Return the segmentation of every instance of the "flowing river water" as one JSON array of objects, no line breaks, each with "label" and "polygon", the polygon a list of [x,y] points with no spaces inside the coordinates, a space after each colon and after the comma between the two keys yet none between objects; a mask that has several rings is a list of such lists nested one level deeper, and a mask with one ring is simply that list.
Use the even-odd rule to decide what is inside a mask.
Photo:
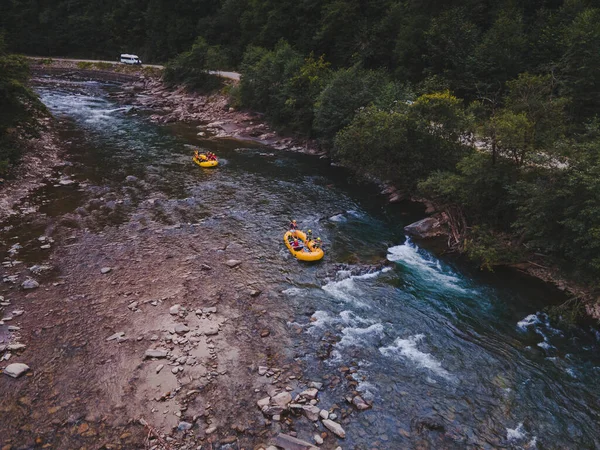
[{"label": "flowing river water", "polygon": [[[468,447],[559,448],[600,448],[600,334],[590,326],[568,329],[550,322],[541,309],[562,299],[558,293],[544,284],[510,273],[482,274],[453,260],[438,257],[405,238],[403,226],[423,216],[419,207],[410,204],[386,205],[374,186],[354,183],[346,172],[314,157],[282,152],[258,145],[226,139],[202,140],[193,125],[158,126],[110,100],[109,93],[120,88],[93,82],[38,85],[37,90],[50,111],[64,122],[61,138],[67,144],[69,165],[63,171],[79,184],[42,187],[28,201],[43,213],[56,217],[75,212],[82,203],[108,190],[127,192],[126,201],[114,200],[108,214],[98,215],[98,229],[116,226],[140,215],[139,205],[150,198],[177,200],[178,220],[195,223],[227,216],[232,227],[224,233],[245,233],[244,238],[256,242],[257,256],[273,275],[269,282],[294,309],[296,318],[288,324],[295,343],[293,357],[304,361],[308,378],[327,380],[342,376],[342,384],[350,380],[374,408],[350,416],[344,448]],[[292,218],[324,239],[326,256],[320,264],[305,265],[290,257],[281,239],[288,219]],[[34,238],[41,234],[31,222],[16,222],[2,232],[7,243],[11,234],[20,235],[21,258],[35,264],[41,256]],[[192,144],[217,152],[221,162],[216,170],[201,169],[190,162]],[[324,401],[344,402],[341,387],[324,392]],[[142,181],[145,188],[137,191],[123,186],[128,175]],[[173,223],[168,213],[157,209],[151,220]]]}]

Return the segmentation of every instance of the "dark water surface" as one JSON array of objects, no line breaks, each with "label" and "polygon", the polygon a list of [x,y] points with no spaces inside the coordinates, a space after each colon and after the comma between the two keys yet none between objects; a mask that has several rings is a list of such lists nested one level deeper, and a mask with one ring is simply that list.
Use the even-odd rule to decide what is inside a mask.
[{"label": "dark water surface", "polygon": [[[375,402],[372,410],[353,414],[345,427],[348,435],[343,448],[403,448],[419,446],[434,448],[600,448],[600,335],[590,327],[568,330],[551,323],[541,311],[545,305],[561,301],[557,292],[538,282],[511,274],[482,275],[450,260],[441,260],[404,237],[402,226],[420,217],[420,208],[409,205],[385,205],[374,186],[350,183],[347,173],[311,156],[296,155],[233,140],[199,140],[194,126],[156,126],[111,101],[107,95],[114,87],[93,83],[40,84],[38,91],[51,112],[67,122],[62,137],[68,144],[70,165],[62,170],[77,184],[42,188],[28,200],[45,214],[56,217],[77,213],[78,206],[102,198],[96,222],[97,230],[130,222],[156,221],[169,224],[204,221],[217,223],[224,235],[241,233],[261,245],[256,258],[272,269],[272,279],[264,281],[283,291],[282,299],[293,304],[298,316],[289,331],[301,329],[293,352],[307,364],[307,378],[331,381],[341,366],[349,366],[363,396]],[[318,265],[304,265],[292,259],[282,242],[283,227],[288,219],[296,218],[303,228],[310,228],[326,242],[326,259]],[[15,243],[9,236],[18,234],[23,249],[18,257],[33,263],[42,256],[35,238],[44,232],[32,223],[14,223],[3,234],[7,248]],[[202,169],[191,163],[191,144],[217,152],[221,162],[217,169]],[[323,405],[343,402],[345,378],[336,389],[325,391]],[[367,273],[360,267],[387,259],[390,265]],[[139,207],[150,202],[155,206],[150,216]],[[349,270],[340,270],[336,263],[350,263]]]}]

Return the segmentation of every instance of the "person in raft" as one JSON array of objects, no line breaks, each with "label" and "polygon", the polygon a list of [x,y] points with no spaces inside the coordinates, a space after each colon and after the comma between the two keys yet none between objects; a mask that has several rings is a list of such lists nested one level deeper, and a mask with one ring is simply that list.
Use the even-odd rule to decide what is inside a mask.
[{"label": "person in raft", "polygon": [[317,249],[321,248],[322,242],[320,237],[317,237],[315,241],[313,243],[313,248]]},{"label": "person in raft", "polygon": [[207,158],[209,161],[213,161],[217,159],[215,154],[211,152],[207,152]]},{"label": "person in raft", "polygon": [[295,238],[292,244],[292,249],[295,251],[301,251],[303,248],[303,244],[296,238]]},{"label": "person in raft", "polygon": [[290,223],[289,228],[291,230],[297,230],[298,228],[297,222],[296,220],[292,220]]},{"label": "person in raft", "polygon": [[307,243],[308,242],[309,242],[313,240],[313,237],[312,230],[309,229],[306,234]]}]

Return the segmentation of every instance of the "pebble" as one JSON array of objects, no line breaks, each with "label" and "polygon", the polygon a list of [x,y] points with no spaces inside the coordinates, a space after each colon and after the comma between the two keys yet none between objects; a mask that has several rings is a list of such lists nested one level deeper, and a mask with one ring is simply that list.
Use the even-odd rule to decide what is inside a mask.
[{"label": "pebble", "polygon": [[322,419],[328,419],[329,417],[329,412],[326,410],[321,410],[319,414]]},{"label": "pebble", "polygon": [[225,263],[226,265],[231,268],[234,268],[238,266],[243,262],[238,260],[232,259],[225,261]]},{"label": "pebble", "polygon": [[323,387],[323,383],[319,382],[311,381],[309,384],[309,388],[315,388],[319,390]]},{"label": "pebble", "polygon": [[211,306],[213,307],[207,307],[202,310],[204,314],[218,313],[217,312],[217,307],[215,306]]},{"label": "pebble", "polygon": [[304,413],[307,418],[312,421],[315,422],[319,419],[320,412],[320,408],[317,407],[313,405],[306,405],[302,407]]},{"label": "pebble", "polygon": [[317,397],[318,391],[316,388],[310,388],[300,393],[300,397],[304,397],[308,399],[314,399]]},{"label": "pebble", "polygon": [[19,377],[25,373],[30,370],[30,367],[23,363],[12,363],[14,364],[9,364],[4,370],[4,374],[14,378],[18,378]]},{"label": "pebble", "polygon": [[106,274],[112,271],[112,268],[108,267],[104,267],[100,269],[101,274]]},{"label": "pebble", "polygon": [[170,307],[169,312],[172,315],[178,315],[180,311],[181,307],[179,304],[177,304]]},{"label": "pebble", "polygon": [[317,445],[320,445],[324,443],[324,441],[322,437],[319,434],[315,434],[313,437],[314,440]]},{"label": "pebble", "polygon": [[156,367],[156,371],[157,375],[164,367],[164,364],[161,364]]},{"label": "pebble", "polygon": [[370,405],[366,403],[363,398],[359,396],[355,396],[352,400],[352,402],[357,409],[361,410],[365,410],[370,408]]},{"label": "pebble", "polygon": [[270,331],[266,329],[265,329],[261,331],[260,336],[264,338],[264,337],[268,337],[270,335]]},{"label": "pebble", "polygon": [[24,312],[24,310],[16,310],[12,312],[13,317],[17,317],[22,315]]},{"label": "pebble", "polygon": [[185,334],[190,331],[190,328],[183,324],[177,324],[175,327],[175,331],[176,333],[181,335]]},{"label": "pebble", "polygon": [[267,373],[268,369],[268,367],[263,366],[259,366],[258,370],[258,374],[261,376],[265,375]]},{"label": "pebble", "polygon": [[207,434],[211,434],[213,433],[218,429],[215,427],[210,427],[206,429],[205,428],[205,433]]}]

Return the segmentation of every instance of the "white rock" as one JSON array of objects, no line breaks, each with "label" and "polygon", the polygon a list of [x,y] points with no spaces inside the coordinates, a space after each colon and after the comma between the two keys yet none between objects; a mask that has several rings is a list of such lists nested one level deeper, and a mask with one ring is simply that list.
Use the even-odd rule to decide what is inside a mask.
[{"label": "white rock", "polygon": [[110,336],[105,340],[108,341],[116,340],[123,337],[125,334],[125,332],[118,332]]},{"label": "white rock", "polygon": [[225,261],[225,263],[226,265],[231,268],[234,268],[238,266],[243,262],[238,260],[232,259]]},{"label": "white rock", "polygon": [[268,367],[263,366],[259,366],[258,370],[258,374],[261,376],[265,375],[267,373],[268,369]]},{"label": "white rock", "polygon": [[315,434],[313,437],[314,440],[317,445],[319,445],[323,444],[324,440],[322,438],[319,434]]},{"label": "white rock", "polygon": [[322,421],[324,426],[339,437],[341,438],[345,438],[346,433],[345,432],[341,425],[328,419],[325,419]]},{"label": "white rock", "polygon": [[176,333],[181,335],[185,334],[190,331],[190,328],[183,324],[177,324],[175,327],[175,331]]},{"label": "white rock", "polygon": [[181,307],[179,304],[177,304],[170,307],[169,312],[172,315],[178,315],[180,311]]},{"label": "white rock", "polygon": [[329,412],[326,410],[321,410],[319,414],[322,419],[328,419],[329,417]]},{"label": "white rock", "polygon": [[103,274],[106,274],[112,271],[112,268],[108,267],[104,267],[99,271]]},{"label": "white rock", "polygon": [[4,370],[5,374],[14,378],[18,378],[19,377],[25,373],[30,370],[30,367],[23,363],[12,363],[14,364],[9,364]]},{"label": "white rock", "polygon": [[165,350],[151,349],[147,349],[145,353],[145,358],[166,358],[168,352]]},{"label": "white rock", "polygon": [[303,397],[309,399],[314,399],[316,398],[318,393],[318,389],[314,388],[310,388],[300,393],[300,397]]},{"label": "white rock", "polygon": [[269,405],[270,401],[270,397],[265,397],[265,398],[258,400],[257,403],[258,407],[261,409],[264,407]]},{"label": "white rock", "polygon": [[156,369],[156,373],[158,373],[164,368],[164,364],[161,364],[157,366]]}]

